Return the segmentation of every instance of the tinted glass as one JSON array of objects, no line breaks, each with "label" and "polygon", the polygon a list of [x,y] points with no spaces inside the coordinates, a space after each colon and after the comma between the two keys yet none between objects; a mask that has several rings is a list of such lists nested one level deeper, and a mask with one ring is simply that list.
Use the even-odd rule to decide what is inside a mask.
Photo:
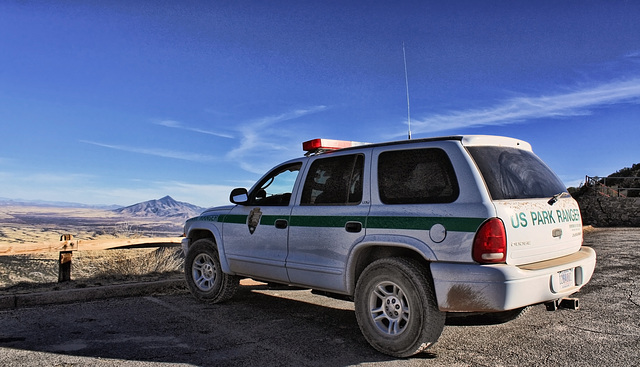
[{"label": "tinted glass", "polygon": [[566,191],[566,187],[558,177],[532,152],[513,148],[499,147],[469,147],[468,149],[480,170],[491,195],[494,200],[540,198],[548,198]]},{"label": "tinted glass", "polygon": [[305,181],[301,201],[301,205],[335,205],[358,204],[362,198],[362,186],[364,159],[363,155],[349,155],[345,156],[331,157],[314,160],[310,168],[308,175]]},{"label": "tinted glass", "polygon": [[427,149],[417,149],[382,152],[379,157],[378,170],[378,178],[380,198],[383,203],[388,204],[448,203],[457,200],[459,189],[454,170],[447,154],[442,149],[429,148]]}]

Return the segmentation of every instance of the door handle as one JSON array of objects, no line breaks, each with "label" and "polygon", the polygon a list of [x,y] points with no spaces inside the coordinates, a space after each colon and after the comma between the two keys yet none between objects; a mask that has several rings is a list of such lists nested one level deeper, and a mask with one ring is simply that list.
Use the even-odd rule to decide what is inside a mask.
[{"label": "door handle", "polygon": [[279,229],[286,229],[288,225],[288,221],[284,219],[279,219],[275,221],[275,227]]},{"label": "door handle", "polygon": [[362,229],[362,223],[360,222],[354,221],[350,221],[345,224],[345,230],[348,232],[353,233],[357,233],[361,231]]}]

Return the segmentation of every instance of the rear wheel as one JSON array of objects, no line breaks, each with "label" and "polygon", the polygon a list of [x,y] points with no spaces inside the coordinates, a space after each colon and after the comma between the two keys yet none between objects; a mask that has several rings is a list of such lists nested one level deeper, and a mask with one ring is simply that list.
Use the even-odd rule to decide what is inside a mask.
[{"label": "rear wheel", "polygon": [[217,303],[225,301],[233,297],[239,286],[239,277],[226,274],[221,269],[218,251],[213,241],[206,239],[200,239],[193,243],[188,252],[185,261],[185,276],[188,287],[196,299],[206,302]]},{"label": "rear wheel", "polygon": [[383,353],[398,357],[407,357],[423,351],[435,343],[443,330],[445,319],[445,313],[438,310],[429,271],[417,261],[406,258],[387,258],[375,261],[364,270],[357,282],[355,296],[355,308],[357,320],[363,335],[374,348]]}]

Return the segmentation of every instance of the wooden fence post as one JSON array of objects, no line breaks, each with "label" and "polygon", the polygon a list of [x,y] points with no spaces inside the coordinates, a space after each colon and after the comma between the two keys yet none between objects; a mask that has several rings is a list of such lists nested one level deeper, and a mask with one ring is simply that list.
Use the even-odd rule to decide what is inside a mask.
[{"label": "wooden fence post", "polygon": [[59,255],[59,275],[58,282],[63,282],[70,281],[71,279],[72,251],[60,251]]}]

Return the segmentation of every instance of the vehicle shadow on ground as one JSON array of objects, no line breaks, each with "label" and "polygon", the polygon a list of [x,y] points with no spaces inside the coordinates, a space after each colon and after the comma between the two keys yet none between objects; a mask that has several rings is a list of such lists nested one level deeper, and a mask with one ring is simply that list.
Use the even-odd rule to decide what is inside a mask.
[{"label": "vehicle shadow on ground", "polygon": [[506,311],[491,313],[448,313],[445,326],[484,326],[501,324],[512,321],[527,313],[531,309],[529,307]]},{"label": "vehicle shadow on ground", "polygon": [[[309,290],[275,290],[265,285],[243,286],[232,300],[221,304],[200,303],[184,291],[152,296],[79,303],[9,311],[0,315],[4,330],[0,331],[0,348],[44,352],[70,356],[117,360],[129,362],[138,361],[172,363],[184,363],[192,365],[250,365],[345,366],[371,362],[387,362],[400,360],[380,353],[370,347],[360,332],[353,309],[349,309],[349,303],[311,294]],[[409,360],[435,359],[436,355],[428,352],[419,354]]]}]

